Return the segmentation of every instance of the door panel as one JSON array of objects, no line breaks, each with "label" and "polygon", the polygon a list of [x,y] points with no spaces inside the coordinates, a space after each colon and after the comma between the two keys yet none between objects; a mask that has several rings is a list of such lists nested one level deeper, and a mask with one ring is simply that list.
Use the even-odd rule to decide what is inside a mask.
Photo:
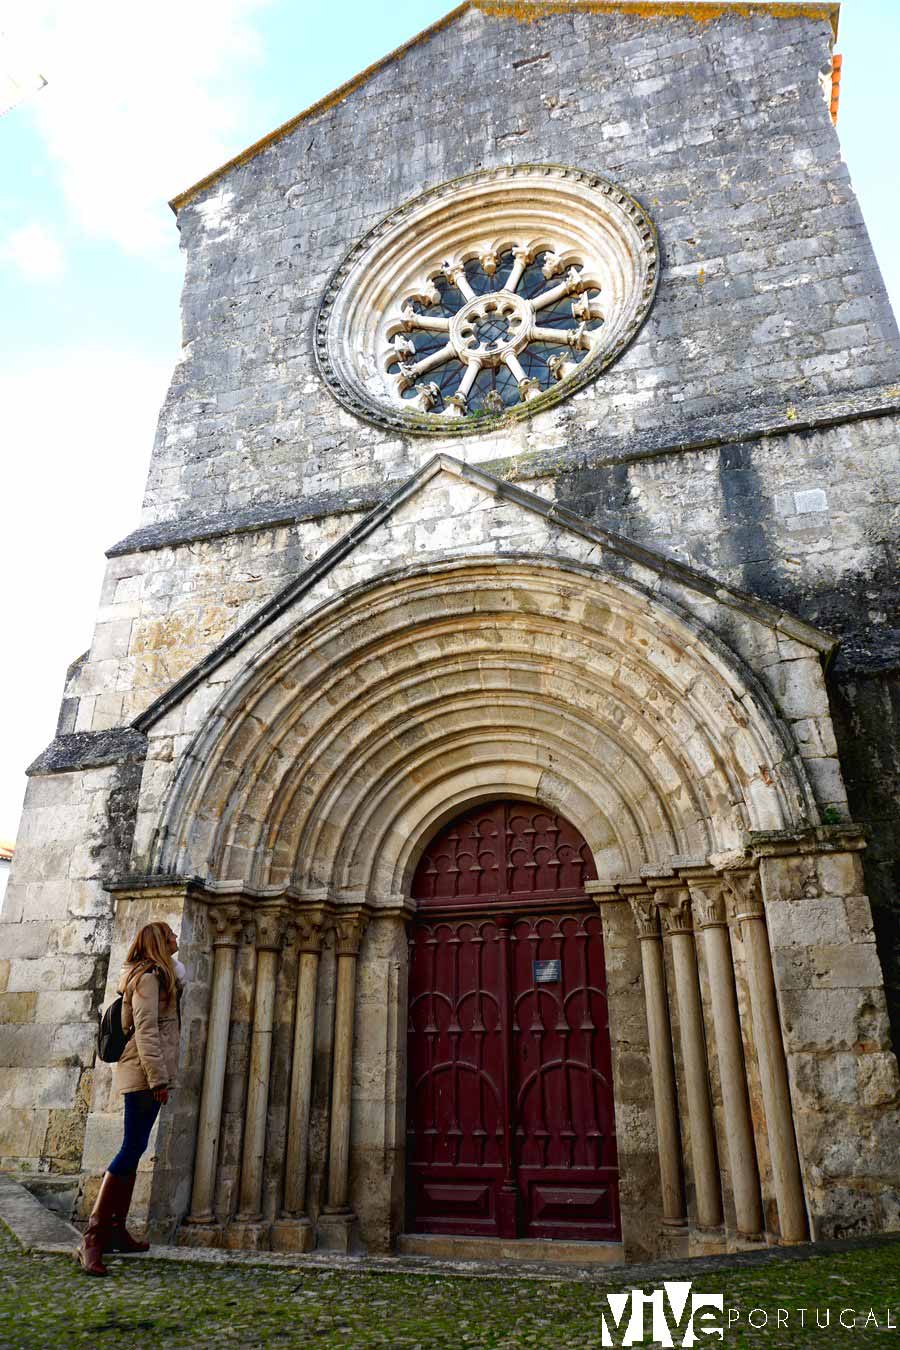
[{"label": "door panel", "polygon": [[495,922],[466,920],[416,924],[410,947],[408,1046],[409,1073],[407,1149],[412,1207],[416,1231],[497,1234],[497,1192],[504,1179],[505,1144],[508,1136],[503,1043],[501,951]]},{"label": "door panel", "polygon": [[521,1191],[524,1231],[528,1237],[609,1238],[618,1234],[617,1168],[601,920],[595,912],[517,918],[512,929],[513,989],[513,1030],[515,1045],[515,1155],[517,1180]]},{"label": "door panel", "polygon": [[573,827],[550,812],[520,803],[496,803],[471,811],[446,828],[423,855],[412,889],[420,904],[410,943],[407,1135],[409,1230],[494,1236],[613,1240],[619,1236],[618,1188],[602,926],[581,887],[595,873],[589,851]]}]

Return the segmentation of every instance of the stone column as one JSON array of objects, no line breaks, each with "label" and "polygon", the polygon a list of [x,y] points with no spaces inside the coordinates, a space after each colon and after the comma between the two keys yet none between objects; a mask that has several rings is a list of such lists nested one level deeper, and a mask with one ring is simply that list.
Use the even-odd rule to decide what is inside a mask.
[{"label": "stone column", "polygon": [[781,1237],[784,1242],[802,1242],[807,1236],[806,1211],[798,1153],[795,1136],[786,1063],[762,898],[759,889],[758,874],[754,871],[727,871],[722,875],[731,896],[732,920],[741,925],[753,1029]]},{"label": "stone column", "polygon": [[722,1224],[722,1205],[715,1133],[709,1088],[703,1019],[689,893],[686,885],[655,890],[655,899],[661,910],[667,935],[670,940],[679,1018],[679,1030],[690,1130],[690,1141],[697,1209],[696,1222],[702,1228],[716,1228]]},{"label": "stone column", "polygon": [[715,878],[691,879],[689,885],[698,933],[702,934],[719,1071],[732,1188],[738,1233],[748,1237],[759,1236],[764,1226],[755,1145],[729,936],[723,883]]},{"label": "stone column", "polygon": [[346,1252],[350,1250],[355,1217],[349,1203],[352,1076],[357,958],[369,911],[360,909],[335,916],[334,923],[336,960],[336,980],[331,1112],[326,1203],[317,1224],[318,1242],[321,1247]]},{"label": "stone column", "polygon": [[633,888],[623,888],[620,893],[629,901],[640,939],[642,966],[658,1149],[664,1224],[683,1227],[686,1217],[672,1041],[667,999],[659,917],[650,892]]},{"label": "stone column", "polygon": [[237,1216],[228,1233],[228,1245],[253,1248],[268,1246],[269,1225],[262,1222],[261,1203],[276,981],[282,936],[282,909],[274,906],[258,909],[255,914],[257,960],[250,1056]]},{"label": "stone column", "polygon": [[273,1225],[271,1237],[273,1247],[284,1250],[307,1251],[314,1245],[314,1231],[305,1210],[309,1128],[316,1021],[317,990],[325,911],[321,905],[294,913],[292,922],[296,930],[299,956],[293,1034],[291,1078],[285,1159],[283,1207],[278,1221]]},{"label": "stone column", "polygon": [[[241,940],[243,918],[239,906],[234,904],[210,907],[207,911],[207,919],[212,932],[213,965],[210,1004],[200,1105],[190,1214],[185,1223],[198,1228],[215,1228],[214,1195],[228,1046],[236,952]],[[215,1241],[215,1233],[209,1233],[210,1241]]]}]

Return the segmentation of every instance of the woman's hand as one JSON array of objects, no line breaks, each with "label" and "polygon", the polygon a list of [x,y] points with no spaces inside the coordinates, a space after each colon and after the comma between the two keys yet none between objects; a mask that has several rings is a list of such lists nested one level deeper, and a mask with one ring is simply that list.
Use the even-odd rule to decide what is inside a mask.
[{"label": "woman's hand", "polygon": [[167,1087],[160,1087],[153,1090],[154,1099],[161,1104],[167,1104],[169,1097],[169,1092]]}]

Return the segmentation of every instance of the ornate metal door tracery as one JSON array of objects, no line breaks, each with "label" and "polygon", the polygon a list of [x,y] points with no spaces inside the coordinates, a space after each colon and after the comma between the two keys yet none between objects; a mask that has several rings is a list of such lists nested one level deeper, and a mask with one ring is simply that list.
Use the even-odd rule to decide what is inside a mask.
[{"label": "ornate metal door tracery", "polygon": [[497,803],[468,812],[434,839],[419,863],[412,889],[420,907],[410,943],[408,1141],[408,1224],[412,1230],[475,1235],[613,1239],[619,1235],[617,1171],[601,923],[581,889],[595,874],[589,850],[572,826],[545,810],[518,803]]}]

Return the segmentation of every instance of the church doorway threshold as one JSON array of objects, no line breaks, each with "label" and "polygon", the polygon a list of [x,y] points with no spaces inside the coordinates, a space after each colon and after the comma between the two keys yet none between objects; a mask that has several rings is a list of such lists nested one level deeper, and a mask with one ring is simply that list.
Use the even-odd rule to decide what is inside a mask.
[{"label": "church doorway threshold", "polygon": [[449,1261],[522,1262],[575,1265],[579,1266],[624,1264],[624,1244],[619,1242],[568,1241],[557,1239],[511,1239],[434,1234],[403,1234],[398,1237],[396,1250],[398,1255]]}]

